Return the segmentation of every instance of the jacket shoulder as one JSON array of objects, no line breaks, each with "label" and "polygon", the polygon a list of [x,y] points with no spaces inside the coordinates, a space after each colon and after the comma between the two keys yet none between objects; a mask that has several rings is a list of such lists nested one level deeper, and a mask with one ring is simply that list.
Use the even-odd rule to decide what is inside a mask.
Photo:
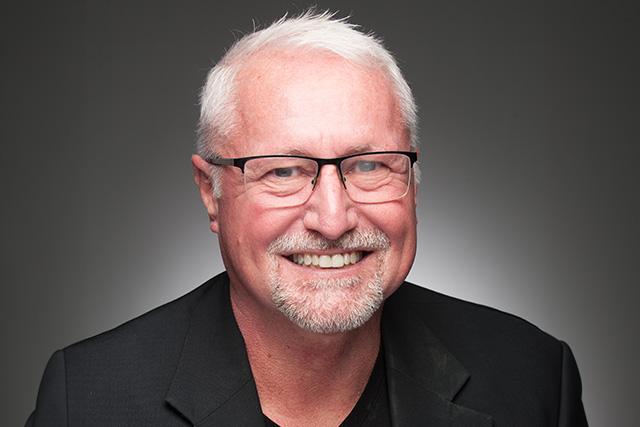
[{"label": "jacket shoulder", "polygon": [[524,380],[534,387],[536,383],[543,387],[557,385],[562,373],[563,343],[531,323],[515,315],[482,305],[465,301],[405,282],[389,300],[389,308],[385,303],[385,310],[390,309],[412,323],[421,322],[470,372],[476,378],[486,376],[487,386],[498,386],[497,382],[512,381],[516,383]]},{"label": "jacket shoulder", "polygon": [[385,313],[388,307],[405,327],[419,322],[439,340],[464,367],[470,375],[466,384],[456,396],[455,402],[493,416],[496,425],[513,425],[523,423],[527,425],[587,426],[581,399],[581,380],[575,360],[568,346],[529,322],[517,316],[486,306],[461,300],[405,282],[385,305]]},{"label": "jacket shoulder", "polygon": [[114,349],[121,350],[125,348],[130,352],[140,351],[144,348],[150,350],[168,340],[177,333],[183,333],[187,326],[190,313],[193,308],[201,298],[217,282],[215,277],[184,295],[153,309],[114,328],[70,345],[63,349],[66,359],[72,358],[76,355],[91,353],[100,353]]},{"label": "jacket shoulder", "polygon": [[[465,301],[422,288],[405,282],[385,305],[385,310],[390,309],[397,322],[407,328],[419,321],[429,331],[468,372],[469,380],[456,397],[457,402],[483,413],[492,414],[497,423],[510,425],[514,413],[531,421],[531,425],[553,425],[557,419],[566,389],[573,387],[579,389],[579,377],[574,363],[572,369],[567,369],[573,359],[566,345],[529,322],[517,316],[486,306]],[[565,387],[562,382],[571,377],[571,387]],[[413,341],[422,339],[412,334]]]},{"label": "jacket shoulder", "polygon": [[439,337],[444,341],[451,341],[452,345],[457,339],[462,339],[466,342],[477,342],[485,346],[493,342],[500,349],[520,344],[549,346],[559,351],[561,342],[523,318],[488,306],[463,300],[421,287],[411,283],[405,282],[389,300],[385,306],[397,311],[406,311],[411,316],[423,322]]},{"label": "jacket shoulder", "polygon": [[154,425],[164,425],[167,419],[175,420],[176,413],[164,403],[165,395],[169,387],[181,356],[183,345],[189,329],[191,313],[208,293],[216,293],[216,298],[222,298],[229,293],[223,283],[227,276],[217,276],[184,296],[152,310],[113,329],[71,345],[63,349],[64,366],[68,414],[79,425],[89,425],[97,420],[106,425],[120,425],[127,416]]}]

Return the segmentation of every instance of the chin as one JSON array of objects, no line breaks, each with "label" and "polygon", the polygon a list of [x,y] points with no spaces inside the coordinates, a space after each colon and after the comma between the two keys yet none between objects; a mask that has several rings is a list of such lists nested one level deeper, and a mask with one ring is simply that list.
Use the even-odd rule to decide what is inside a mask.
[{"label": "chin", "polygon": [[365,324],[382,305],[384,299],[381,269],[377,269],[373,274],[338,277],[301,278],[289,280],[280,275],[277,268],[270,273],[270,283],[271,297],[274,304],[290,321],[306,331],[323,334],[331,334],[347,332],[358,328]]}]

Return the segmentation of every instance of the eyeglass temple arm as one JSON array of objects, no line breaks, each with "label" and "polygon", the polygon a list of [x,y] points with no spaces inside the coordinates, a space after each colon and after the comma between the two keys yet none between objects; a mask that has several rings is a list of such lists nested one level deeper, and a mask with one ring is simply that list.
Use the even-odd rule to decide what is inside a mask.
[{"label": "eyeglass temple arm", "polygon": [[228,158],[209,157],[205,159],[205,161],[213,165],[222,165],[220,166],[228,165],[233,166],[234,164],[234,159]]},{"label": "eyeglass temple arm", "polygon": [[227,158],[209,157],[204,160],[212,165],[223,166],[234,166],[240,168],[244,174],[244,168],[245,164],[248,159],[242,158]]}]

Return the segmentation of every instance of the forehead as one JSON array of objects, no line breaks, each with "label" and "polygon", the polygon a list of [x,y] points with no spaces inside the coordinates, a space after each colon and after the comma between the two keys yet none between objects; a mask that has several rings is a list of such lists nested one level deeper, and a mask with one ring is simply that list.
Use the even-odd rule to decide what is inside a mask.
[{"label": "forehead", "polygon": [[369,147],[373,150],[403,149],[408,146],[406,130],[402,124],[398,104],[390,83],[382,71],[376,68],[353,64],[338,56],[327,52],[277,51],[264,51],[253,57],[241,68],[237,78],[236,101],[239,127],[228,148],[237,156],[264,154],[295,151],[324,156],[336,156],[352,150],[354,146]]}]

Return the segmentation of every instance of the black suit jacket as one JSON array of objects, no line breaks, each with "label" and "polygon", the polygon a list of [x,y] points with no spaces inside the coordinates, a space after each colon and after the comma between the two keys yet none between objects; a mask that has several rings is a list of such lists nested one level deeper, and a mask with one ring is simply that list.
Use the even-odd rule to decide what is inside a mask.
[{"label": "black suit jacket", "polygon": [[[230,307],[228,275],[221,274],[188,294],[110,331],[57,351],[51,358],[44,373],[35,410],[27,422],[27,426],[264,426],[261,409],[242,338]],[[405,283],[384,304],[382,327],[390,410],[393,426],[587,426],[581,400],[581,386],[576,364],[568,346],[519,318],[486,307],[465,302]]]}]

